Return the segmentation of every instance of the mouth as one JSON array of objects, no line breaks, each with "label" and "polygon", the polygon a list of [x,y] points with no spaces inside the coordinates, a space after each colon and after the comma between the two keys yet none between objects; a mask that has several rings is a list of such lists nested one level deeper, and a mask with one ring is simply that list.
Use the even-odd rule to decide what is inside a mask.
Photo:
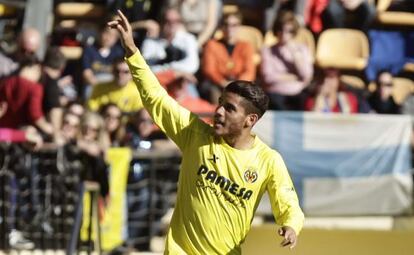
[{"label": "mouth", "polygon": [[214,128],[224,127],[222,126],[224,126],[224,122],[219,120],[220,119],[215,118],[214,121],[213,125],[214,123]]}]

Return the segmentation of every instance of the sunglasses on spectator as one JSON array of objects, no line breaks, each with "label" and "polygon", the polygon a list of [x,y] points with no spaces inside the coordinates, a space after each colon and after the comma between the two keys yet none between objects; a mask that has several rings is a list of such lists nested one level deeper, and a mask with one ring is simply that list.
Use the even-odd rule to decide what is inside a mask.
[{"label": "sunglasses on spectator", "polygon": [[121,115],[107,114],[105,114],[104,117],[108,119],[114,119],[119,120],[121,117]]},{"label": "sunglasses on spectator", "polygon": [[229,22],[225,22],[224,25],[226,27],[236,27],[240,25],[240,23],[236,23],[236,22],[233,23]]},{"label": "sunglasses on spectator", "polygon": [[151,119],[139,119],[137,120],[139,123],[150,124],[154,124],[153,120]]},{"label": "sunglasses on spectator", "polygon": [[94,132],[98,132],[99,130],[99,128],[95,126],[90,125],[86,125],[85,128],[85,130],[93,131]]},{"label": "sunglasses on spectator", "polygon": [[166,18],[165,23],[172,24],[176,24],[181,23],[181,19],[167,19]]},{"label": "sunglasses on spectator", "polygon": [[391,82],[381,82],[380,85],[390,87],[394,86],[393,85],[393,83]]},{"label": "sunglasses on spectator", "polygon": [[76,124],[72,122],[71,121],[66,119],[66,120],[63,121],[63,124],[66,125],[77,128],[78,126],[79,128],[79,124]]}]

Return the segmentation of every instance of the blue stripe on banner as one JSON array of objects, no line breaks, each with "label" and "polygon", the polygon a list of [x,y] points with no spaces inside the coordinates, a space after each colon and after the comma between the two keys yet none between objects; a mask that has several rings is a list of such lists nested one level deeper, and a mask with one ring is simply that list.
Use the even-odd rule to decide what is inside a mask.
[{"label": "blue stripe on banner", "polygon": [[304,128],[304,115],[300,113],[284,112],[273,114],[271,121],[275,127],[273,140],[271,146],[276,149],[283,156],[301,200],[303,199],[302,185],[305,178],[325,177],[330,178],[334,177],[343,178],[378,176],[400,173],[402,174],[411,172],[411,150],[408,143],[403,143],[385,147],[371,148],[354,150],[330,151],[306,150],[303,145],[304,137],[303,126]]}]

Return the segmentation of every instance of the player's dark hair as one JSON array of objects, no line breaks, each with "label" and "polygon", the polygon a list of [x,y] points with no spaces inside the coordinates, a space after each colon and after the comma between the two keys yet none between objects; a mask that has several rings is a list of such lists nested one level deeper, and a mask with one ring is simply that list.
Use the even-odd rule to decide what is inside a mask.
[{"label": "player's dark hair", "polygon": [[224,88],[224,92],[230,92],[238,95],[245,99],[244,107],[247,113],[254,113],[258,114],[259,118],[262,117],[268,108],[269,100],[268,96],[265,93],[262,88],[258,86],[254,83],[249,81],[238,80],[230,83]]},{"label": "player's dark hair", "polygon": [[66,65],[66,59],[64,55],[60,50],[58,47],[51,47],[47,50],[43,64],[44,66],[59,70],[64,68]]}]

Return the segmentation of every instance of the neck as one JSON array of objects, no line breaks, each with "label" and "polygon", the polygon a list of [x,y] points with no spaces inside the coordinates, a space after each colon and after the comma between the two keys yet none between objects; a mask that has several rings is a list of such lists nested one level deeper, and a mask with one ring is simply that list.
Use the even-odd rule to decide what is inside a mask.
[{"label": "neck", "polygon": [[54,79],[58,79],[60,76],[60,72],[61,74],[60,70],[52,69],[54,68],[44,67],[44,72],[48,74],[49,76],[50,77]]},{"label": "neck", "polygon": [[238,135],[234,136],[224,136],[223,138],[227,144],[228,144],[232,147],[239,150],[245,150],[250,149],[253,147],[254,141],[255,140],[253,135],[250,133],[250,129],[249,132],[242,133]]}]

